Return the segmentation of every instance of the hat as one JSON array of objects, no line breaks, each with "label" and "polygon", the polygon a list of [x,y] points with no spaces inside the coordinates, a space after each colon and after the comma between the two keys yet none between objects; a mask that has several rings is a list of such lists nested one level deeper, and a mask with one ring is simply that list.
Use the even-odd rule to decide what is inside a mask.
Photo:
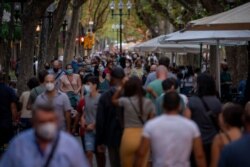
[{"label": "hat", "polygon": [[111,73],[111,77],[118,79],[121,79],[125,77],[125,74],[123,69],[119,67],[116,67],[112,69]]}]

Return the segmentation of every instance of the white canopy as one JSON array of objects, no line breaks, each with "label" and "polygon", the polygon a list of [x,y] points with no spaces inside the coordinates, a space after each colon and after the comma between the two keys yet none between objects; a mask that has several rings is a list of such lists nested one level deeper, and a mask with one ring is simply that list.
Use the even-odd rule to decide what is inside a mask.
[{"label": "white canopy", "polygon": [[194,42],[207,44],[212,43],[216,44],[217,49],[216,62],[217,60],[216,68],[217,74],[216,72],[217,84],[217,88],[219,93],[221,93],[220,90],[220,64],[219,45],[222,44],[230,44],[227,42],[231,41],[231,42],[235,40],[238,44],[242,41],[246,44],[246,41],[250,40],[250,30],[222,30],[212,30],[208,31],[187,31],[181,32],[179,31],[168,35],[163,38],[161,38],[161,43],[174,43],[172,42],[181,43],[190,43]]},{"label": "white canopy", "polygon": [[162,35],[158,37],[157,37],[142,43],[136,45],[132,48],[136,51],[147,52],[159,51],[170,52],[193,53],[199,53],[200,51],[200,45],[196,44],[171,44],[165,43],[167,44],[161,44],[160,42],[165,36],[166,35]]},{"label": "white canopy", "polygon": [[250,30],[250,2],[247,3],[227,11],[214,15],[200,19],[189,22],[189,26],[186,28],[189,30]]},{"label": "white canopy", "polygon": [[188,41],[187,43],[195,42],[199,43],[212,44],[216,44],[216,41],[219,40],[221,41],[221,44],[230,45],[245,45],[247,44],[246,41],[250,40],[250,30],[211,30],[209,31],[185,31],[183,32],[179,31],[165,36],[165,38],[161,38],[161,43],[182,42]]}]

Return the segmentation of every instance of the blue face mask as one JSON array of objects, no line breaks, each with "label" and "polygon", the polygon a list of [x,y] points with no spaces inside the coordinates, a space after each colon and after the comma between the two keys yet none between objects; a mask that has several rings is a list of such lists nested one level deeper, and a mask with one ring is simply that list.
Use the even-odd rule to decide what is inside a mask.
[{"label": "blue face mask", "polygon": [[66,75],[67,74],[69,75],[73,73],[73,69],[67,69],[66,71]]}]

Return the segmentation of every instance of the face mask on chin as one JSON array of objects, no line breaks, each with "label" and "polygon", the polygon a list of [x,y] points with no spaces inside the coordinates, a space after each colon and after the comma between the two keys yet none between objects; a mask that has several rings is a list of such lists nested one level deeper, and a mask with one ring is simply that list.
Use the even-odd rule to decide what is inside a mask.
[{"label": "face mask on chin", "polygon": [[49,123],[45,123],[38,125],[36,129],[35,129],[37,137],[43,140],[50,141],[56,138],[58,131],[57,125],[55,123],[47,122]]}]

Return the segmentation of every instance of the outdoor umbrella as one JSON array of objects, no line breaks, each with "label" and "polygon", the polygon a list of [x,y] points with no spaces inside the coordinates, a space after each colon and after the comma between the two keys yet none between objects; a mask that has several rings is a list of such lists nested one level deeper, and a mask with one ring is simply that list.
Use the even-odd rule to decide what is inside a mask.
[{"label": "outdoor umbrella", "polygon": [[185,28],[188,30],[250,30],[250,2],[247,3],[227,11],[207,17],[189,22],[188,26]]},{"label": "outdoor umbrella", "polygon": [[221,93],[220,88],[220,62],[219,49],[219,45],[228,44],[230,44],[225,41],[229,40],[233,40],[237,41],[237,43],[240,41],[246,41],[250,40],[250,30],[236,30],[234,31],[230,30],[221,31],[217,30],[213,30],[209,31],[192,31],[176,32],[172,34],[170,34],[161,39],[160,43],[174,43],[172,42],[179,43],[183,43],[200,42],[204,44],[210,44],[205,42],[207,41],[216,44],[216,63],[217,61],[216,68],[216,72],[217,70],[216,77],[216,83],[219,94]]},{"label": "outdoor umbrella", "polygon": [[166,35],[162,35],[158,37],[157,37],[142,43],[136,45],[132,48],[136,51],[147,52],[161,51],[168,52],[178,52],[187,53],[185,52],[192,53],[199,53],[200,49],[200,46],[197,44],[177,44],[171,43],[173,44],[164,43],[166,44],[161,44],[160,42],[165,36]]}]

